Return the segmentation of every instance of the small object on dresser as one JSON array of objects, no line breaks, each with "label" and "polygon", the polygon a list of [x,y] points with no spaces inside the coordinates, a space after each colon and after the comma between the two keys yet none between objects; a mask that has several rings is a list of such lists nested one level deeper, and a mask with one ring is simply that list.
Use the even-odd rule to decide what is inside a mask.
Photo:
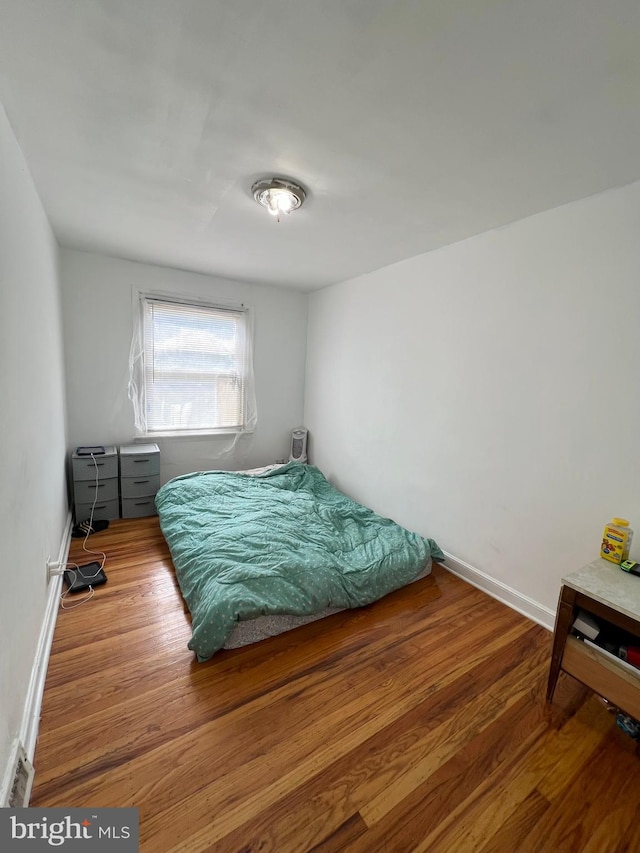
[{"label": "small object on dresser", "polygon": [[640,563],[630,560],[626,560],[620,563],[620,568],[624,571],[631,574],[635,575],[640,576]]},{"label": "small object on dresser", "polygon": [[105,446],[81,446],[77,448],[76,453],[79,457],[80,456],[104,455],[106,451]]},{"label": "small object on dresser", "polygon": [[580,610],[572,626],[574,631],[582,636],[594,641],[598,636],[600,632],[600,628],[596,620],[589,614],[582,610]]},{"label": "small object on dresser", "polygon": [[624,645],[620,645],[618,652],[618,656],[623,660],[640,669],[640,647]]},{"label": "small object on dresser", "polygon": [[600,556],[602,558],[618,564],[628,560],[630,548],[633,537],[633,531],[629,525],[629,521],[623,518],[615,517],[605,526],[601,545]]}]

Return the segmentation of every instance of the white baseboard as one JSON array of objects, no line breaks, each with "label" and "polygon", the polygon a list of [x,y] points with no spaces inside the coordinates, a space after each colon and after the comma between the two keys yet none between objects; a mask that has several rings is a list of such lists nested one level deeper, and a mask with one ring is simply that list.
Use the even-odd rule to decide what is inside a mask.
[{"label": "white baseboard", "polygon": [[[20,743],[24,748],[29,762],[33,764],[38,734],[42,701],[48,665],[58,611],[59,601],[63,579],[61,574],[50,578],[48,589],[46,606],[27,692],[19,734],[11,747],[8,764],[4,769],[0,790],[0,807],[6,806],[13,781]],[[57,558],[61,566],[67,562],[70,545],[72,526],[72,515],[69,510],[66,521],[61,544]]]},{"label": "white baseboard", "polygon": [[446,562],[445,567],[454,574],[547,629],[553,631],[555,620],[555,612],[509,586],[491,577],[480,570],[457,558],[445,551]]},{"label": "white baseboard", "polygon": [[[46,608],[30,679],[20,733],[20,739],[25,749],[29,761],[33,762],[38,733],[42,700],[49,659],[58,612],[60,595],[63,581],[62,574],[51,577],[49,582]],[[67,563],[71,537],[72,523],[72,515],[69,511],[57,560],[62,567]]]}]

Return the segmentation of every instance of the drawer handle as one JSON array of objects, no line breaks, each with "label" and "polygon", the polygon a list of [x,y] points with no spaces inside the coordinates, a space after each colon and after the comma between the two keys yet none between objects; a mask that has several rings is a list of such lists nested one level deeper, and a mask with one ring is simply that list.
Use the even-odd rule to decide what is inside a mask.
[{"label": "drawer handle", "polygon": [[134,484],[145,484],[150,482],[149,479],[145,479],[141,480],[133,480]]},{"label": "drawer handle", "polygon": [[149,505],[150,501],[139,501],[134,504],[137,506],[144,506]]},{"label": "drawer handle", "polygon": [[147,457],[146,459],[135,459],[134,462],[136,464],[143,463],[147,463],[150,461]]},{"label": "drawer handle", "polygon": [[102,505],[97,505],[94,507],[94,511],[97,510],[106,509],[106,504]]},{"label": "drawer handle", "polygon": [[[102,483],[99,483],[94,487],[101,488],[105,487],[106,484]],[[90,488],[94,488],[93,483]]]}]

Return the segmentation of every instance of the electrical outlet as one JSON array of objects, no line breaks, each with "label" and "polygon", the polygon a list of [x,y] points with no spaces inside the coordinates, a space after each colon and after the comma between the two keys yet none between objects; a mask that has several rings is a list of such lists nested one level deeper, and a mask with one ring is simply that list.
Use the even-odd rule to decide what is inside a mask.
[{"label": "electrical outlet", "polygon": [[52,560],[51,557],[48,557],[46,563],[47,581],[50,581],[53,577],[58,575],[62,575],[64,571],[64,566],[61,566],[60,562],[56,560]]}]

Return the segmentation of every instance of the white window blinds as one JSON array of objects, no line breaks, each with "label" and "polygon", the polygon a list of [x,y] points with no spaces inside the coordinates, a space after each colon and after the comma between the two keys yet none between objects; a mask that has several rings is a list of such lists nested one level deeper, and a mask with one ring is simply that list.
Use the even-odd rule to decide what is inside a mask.
[{"label": "white window blinds", "polygon": [[170,301],[142,296],[140,303],[141,362],[136,383],[132,366],[132,384],[138,401],[134,400],[138,430],[146,435],[224,432],[240,432],[253,427],[255,419],[251,417],[252,407],[249,403],[253,398],[250,339],[247,312],[243,309],[232,309]]}]

